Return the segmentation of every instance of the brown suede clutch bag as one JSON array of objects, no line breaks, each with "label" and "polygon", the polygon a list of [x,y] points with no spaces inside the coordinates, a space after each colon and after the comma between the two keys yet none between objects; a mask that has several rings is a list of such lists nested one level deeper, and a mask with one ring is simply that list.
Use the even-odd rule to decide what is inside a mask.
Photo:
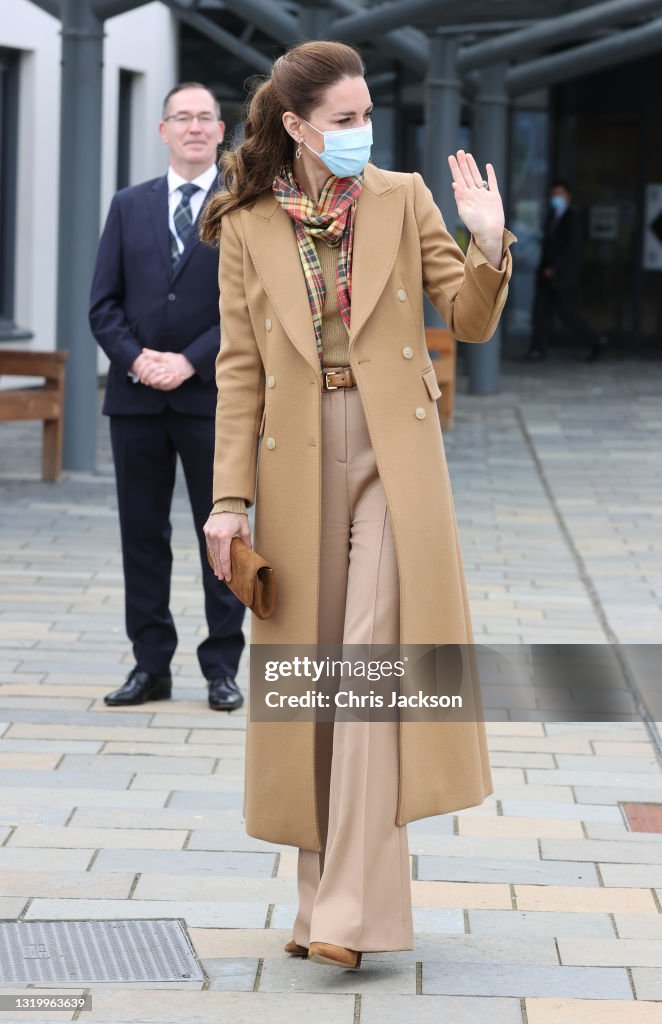
[{"label": "brown suede clutch bag", "polygon": [[[231,544],[231,579],[225,581],[233,594],[260,619],[266,619],[272,614],[275,602],[275,582],[273,569],[268,563],[238,537],[233,537]],[[207,555],[210,566],[214,568],[213,562],[207,546]]]}]

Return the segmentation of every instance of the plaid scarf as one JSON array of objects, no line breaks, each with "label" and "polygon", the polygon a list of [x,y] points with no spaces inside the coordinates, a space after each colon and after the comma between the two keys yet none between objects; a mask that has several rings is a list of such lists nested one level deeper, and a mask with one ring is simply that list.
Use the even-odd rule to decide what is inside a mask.
[{"label": "plaid scarf", "polygon": [[326,296],[326,288],[313,237],[321,238],[332,247],[340,246],[337,277],[338,305],[345,326],[349,331],[351,308],[351,275],[355,206],[363,185],[363,173],[343,179],[333,175],[325,183],[317,205],[302,191],[294,177],[291,165],[285,165],[274,179],[272,187],[275,197],[293,221],[312,314],[319,359],[322,367],[322,313]]}]

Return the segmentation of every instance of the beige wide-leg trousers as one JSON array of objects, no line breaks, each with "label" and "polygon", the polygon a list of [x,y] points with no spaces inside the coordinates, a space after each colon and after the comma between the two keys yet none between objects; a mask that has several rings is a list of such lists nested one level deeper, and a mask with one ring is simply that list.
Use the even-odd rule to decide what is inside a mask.
[{"label": "beige wide-leg trousers", "polygon": [[[378,722],[336,718],[335,722],[316,722],[316,778],[323,851],[298,850],[298,907],[292,938],[303,947],[318,940],[365,952],[414,949],[407,827],[395,825],[399,767],[399,722]],[[322,525],[320,579],[319,642],[330,644],[397,644],[399,640],[399,591],[397,563],[390,518],[357,388],[322,393]]]}]

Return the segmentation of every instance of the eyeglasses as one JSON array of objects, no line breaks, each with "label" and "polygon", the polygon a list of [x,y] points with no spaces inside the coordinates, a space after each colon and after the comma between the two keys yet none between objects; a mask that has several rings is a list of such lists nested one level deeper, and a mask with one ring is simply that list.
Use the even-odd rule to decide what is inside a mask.
[{"label": "eyeglasses", "polygon": [[195,115],[183,112],[174,115],[170,115],[162,119],[166,122],[172,120],[178,125],[190,125],[196,118],[200,124],[211,124],[217,121],[215,115],[207,112]]}]

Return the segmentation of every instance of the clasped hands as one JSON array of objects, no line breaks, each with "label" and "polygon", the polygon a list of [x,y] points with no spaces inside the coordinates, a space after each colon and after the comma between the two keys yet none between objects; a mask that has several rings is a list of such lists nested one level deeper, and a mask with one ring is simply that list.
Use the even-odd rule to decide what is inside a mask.
[{"label": "clasped hands", "polygon": [[167,391],[177,388],[186,380],[194,375],[195,369],[188,359],[181,353],[166,352],[144,348],[131,366],[131,370],[139,379],[142,384],[158,389]]}]

